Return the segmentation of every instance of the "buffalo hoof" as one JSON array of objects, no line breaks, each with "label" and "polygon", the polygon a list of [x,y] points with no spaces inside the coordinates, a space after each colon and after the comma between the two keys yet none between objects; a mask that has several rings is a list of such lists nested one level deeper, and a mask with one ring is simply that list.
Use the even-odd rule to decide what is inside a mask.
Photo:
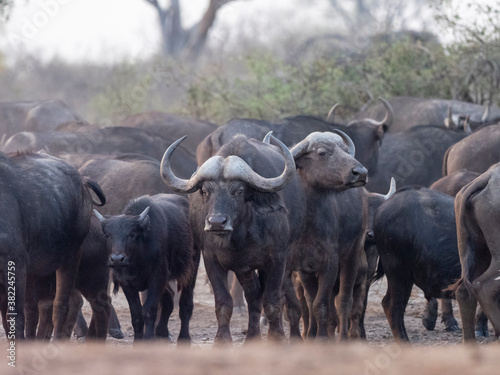
[{"label": "buffalo hoof", "polygon": [[445,327],[445,331],[450,332],[455,332],[460,331],[460,329],[457,323],[449,325],[447,325]]},{"label": "buffalo hoof", "polygon": [[422,323],[425,328],[430,331],[434,330],[436,323],[437,317],[428,316],[424,316],[422,319]]},{"label": "buffalo hoof", "polygon": [[121,329],[115,328],[108,330],[108,334],[112,337],[116,339],[123,339],[124,337],[124,335]]},{"label": "buffalo hoof", "polygon": [[487,338],[489,337],[489,333],[488,330],[476,330],[475,333],[476,338]]},{"label": "buffalo hoof", "polygon": [[449,317],[451,318],[443,319],[442,321],[445,325],[445,331],[452,332],[460,331],[460,329],[457,320],[453,317]]}]

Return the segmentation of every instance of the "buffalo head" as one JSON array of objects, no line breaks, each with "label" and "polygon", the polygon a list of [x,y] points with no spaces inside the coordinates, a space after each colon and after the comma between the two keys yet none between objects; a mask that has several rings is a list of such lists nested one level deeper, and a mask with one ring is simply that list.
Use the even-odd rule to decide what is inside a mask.
[{"label": "buffalo head", "polygon": [[[161,163],[161,175],[165,183],[176,192],[185,193],[193,193],[199,191],[196,202],[202,204],[205,216],[204,231],[222,235],[230,234],[237,223],[242,220],[248,212],[254,194],[265,195],[275,193],[284,188],[296,174],[294,160],[286,146],[276,138],[272,137],[279,147],[280,152],[283,157],[279,157],[273,147],[254,140],[249,140],[241,136],[241,138],[236,137],[233,142],[237,144],[236,150],[246,149],[245,153],[247,161],[231,152],[224,154],[225,150],[231,147],[231,143],[219,150],[218,155],[213,156],[202,164],[189,180],[179,178],[173,174],[170,164],[170,158],[176,147],[185,137],[175,142],[166,150]],[[278,177],[269,177],[278,173],[276,168],[278,164],[282,169],[284,163],[284,169]],[[264,175],[258,173],[253,169],[258,165]],[[252,166],[246,162],[253,159]]]},{"label": "buffalo head", "polygon": [[103,217],[96,209],[94,212],[101,224],[104,235],[111,247],[111,253],[108,260],[108,266],[118,268],[128,266],[133,263],[138,251],[138,244],[149,224],[149,206],[139,215],[120,215]]},{"label": "buffalo head", "polygon": [[334,130],[334,132],[313,132],[291,149],[291,153],[294,158],[298,172],[304,182],[311,187],[323,189],[331,189],[342,190],[347,188],[363,186],[366,182],[367,178],[367,170],[361,163],[354,158],[355,152],[355,148],[353,142],[346,134],[339,130]]}]

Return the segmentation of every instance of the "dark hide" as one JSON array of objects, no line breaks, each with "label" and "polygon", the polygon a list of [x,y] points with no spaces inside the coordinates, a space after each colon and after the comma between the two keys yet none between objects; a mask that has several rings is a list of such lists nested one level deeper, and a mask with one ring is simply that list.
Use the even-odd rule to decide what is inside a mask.
[{"label": "dark hide", "polygon": [[423,290],[425,298],[452,298],[452,292],[443,292],[448,286],[457,280],[460,274],[460,265],[457,248],[455,218],[452,197],[439,192],[423,188],[408,188],[399,190],[376,211],[374,219],[374,237],[380,258],[376,279],[380,278],[385,273],[388,284],[387,292],[382,302],[393,335],[396,340],[409,340],[404,324],[404,312],[414,283]]},{"label": "dark hide", "polygon": [[118,125],[125,127],[132,127],[144,130],[150,133],[166,139],[170,141],[175,140],[187,134],[186,141],[184,145],[187,149],[194,153],[199,143],[209,134],[217,129],[217,125],[204,121],[196,120],[187,118],[158,111],[151,111],[128,116]]},{"label": "dark hide", "polygon": [[369,179],[366,188],[372,192],[385,193],[389,188],[391,176],[395,178],[397,187],[417,185],[428,187],[442,176],[442,162],[446,151],[450,146],[463,139],[467,134],[461,131],[447,129],[443,127],[427,125],[428,126],[418,126],[403,132],[392,134],[387,134],[379,151],[378,170],[376,174]]},{"label": "dark hide", "polygon": [[480,175],[480,173],[469,171],[465,169],[461,169],[456,171],[449,175],[443,177],[438,180],[431,185],[430,188],[431,189],[442,192],[451,196],[455,197],[456,195],[462,188],[464,186],[476,178]]},{"label": "dark hide", "polygon": [[172,193],[172,190],[167,187],[163,182],[160,175],[160,166],[157,161],[149,160],[125,160],[100,158],[89,161],[78,170],[82,175],[90,177],[99,183],[107,198],[107,204],[99,210],[101,214],[110,215],[116,215],[122,212],[124,208],[130,200],[143,195],[152,195],[162,193]]},{"label": "dark hide", "polygon": [[[111,253],[108,263],[113,269],[113,279],[118,281],[125,294],[130,308],[135,340],[150,339],[155,336],[169,338],[168,321],[173,308],[173,292],[167,282],[175,280],[181,293],[179,314],[181,321],[180,340],[190,340],[189,323],[193,309],[193,293],[199,260],[199,253],[193,251],[192,233],[189,223],[189,204],[186,198],[169,194],[159,194],[152,196],[144,196],[131,201],[123,210],[123,214],[100,219],[104,234],[108,239],[107,243]],[[142,306],[140,301],[139,292],[147,290],[147,298]],[[158,310],[160,310],[160,320],[155,330],[155,324]]]},{"label": "dark hide", "polygon": [[[24,154],[8,156],[0,153],[0,206],[3,213],[0,218],[1,237],[0,246],[0,266],[3,279],[2,284],[7,287],[7,269],[9,262],[15,262],[15,275],[16,295],[15,299],[16,325],[16,337],[23,338],[25,334],[25,308],[28,315],[37,311],[34,283],[38,277],[44,277],[56,272],[57,285],[53,313],[55,339],[62,339],[64,326],[68,312],[68,302],[70,294],[75,285],[78,264],[81,256],[81,245],[89,230],[92,205],[92,199],[87,187],[90,187],[102,197],[95,182],[83,180],[78,171],[65,162],[51,156],[39,154]],[[6,306],[2,306],[3,321],[6,328]]]}]

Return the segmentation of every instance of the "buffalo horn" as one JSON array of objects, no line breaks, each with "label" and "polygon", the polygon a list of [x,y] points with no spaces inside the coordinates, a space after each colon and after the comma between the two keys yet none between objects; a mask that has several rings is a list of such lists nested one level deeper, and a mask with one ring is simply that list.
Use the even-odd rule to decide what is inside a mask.
[{"label": "buffalo horn", "polygon": [[105,222],[106,219],[105,219],[103,215],[102,215],[95,209],[93,209],[93,211],[95,215],[100,222],[101,224]]},{"label": "buffalo horn", "polygon": [[224,177],[229,180],[234,179],[243,181],[250,185],[258,191],[267,192],[275,192],[280,190],[292,179],[296,172],[294,160],[288,148],[278,139],[272,135],[269,135],[269,139],[274,141],[279,147],[281,153],[285,160],[285,168],[280,176],[272,178],[267,178],[263,177],[257,173],[242,159],[237,156],[232,155],[226,158],[224,169]]},{"label": "buffalo horn", "polygon": [[328,113],[326,120],[328,122],[333,123],[334,121],[335,110],[340,106],[340,103],[337,103],[333,105]]},{"label": "buffalo horn", "polygon": [[484,113],[481,119],[482,122],[486,122],[488,120],[490,109],[490,105],[491,105],[489,101],[488,104]]},{"label": "buffalo horn", "polygon": [[262,142],[270,144],[270,138],[273,133],[273,131],[269,131],[264,138]]},{"label": "buffalo horn", "polygon": [[470,121],[470,115],[467,115],[463,123],[463,129],[466,134],[471,134],[472,132],[472,128],[471,130],[469,119]]},{"label": "buffalo horn", "polygon": [[341,137],[348,148],[348,152],[350,156],[354,157],[355,155],[355,146],[353,142],[349,136],[345,133],[337,129],[334,129],[333,132],[334,133],[338,134]]},{"label": "buffalo horn", "polygon": [[[173,172],[171,168],[170,161],[171,156],[176,148],[186,137],[185,135],[170,145],[165,152],[161,162],[160,170],[161,176],[166,185],[176,192],[183,193],[192,193],[198,189],[198,179],[194,177],[196,177],[199,173],[195,173],[189,180],[178,178]],[[211,157],[207,162],[211,159]]]},{"label": "buffalo horn", "polygon": [[450,104],[448,107],[448,113],[447,117],[444,121],[444,124],[446,128],[452,129],[456,129],[457,125],[454,122],[452,116],[452,108]]},{"label": "buffalo horn", "polygon": [[139,215],[139,221],[141,222],[145,219],[149,212],[150,208],[150,206],[149,206],[145,208],[143,212]]},{"label": "buffalo horn", "polygon": [[396,190],[396,182],[394,178],[392,176],[391,178],[390,187],[388,192],[384,197],[385,200],[389,199],[395,192]]},{"label": "buffalo horn", "polygon": [[388,128],[390,128],[393,122],[393,120],[394,112],[392,107],[388,101],[381,97],[379,97],[379,99],[383,104],[386,110],[386,113],[384,118],[382,121],[378,122],[376,121],[372,123],[376,126],[378,126],[384,125]]}]

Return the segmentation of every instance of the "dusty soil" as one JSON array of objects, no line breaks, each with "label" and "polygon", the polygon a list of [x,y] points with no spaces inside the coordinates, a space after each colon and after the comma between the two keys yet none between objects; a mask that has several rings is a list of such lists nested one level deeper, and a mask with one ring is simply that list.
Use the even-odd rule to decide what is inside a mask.
[{"label": "dusty soil", "polygon": [[[497,372],[496,364],[498,356],[498,344],[480,345],[469,347],[461,345],[461,332],[446,332],[439,321],[434,331],[426,331],[421,322],[421,315],[425,305],[423,293],[415,287],[406,312],[405,323],[412,345],[407,347],[395,344],[380,303],[385,293],[385,281],[380,282],[371,288],[365,324],[367,332],[367,342],[345,345],[336,345],[332,343],[314,343],[274,346],[267,343],[243,345],[247,323],[247,314],[233,314],[231,327],[234,343],[233,347],[212,348],[217,325],[214,310],[213,296],[208,285],[203,267],[201,266],[195,292],[195,307],[191,324],[192,348],[161,341],[133,346],[133,334],[127,302],[122,292],[113,298],[113,303],[121,323],[125,338],[118,340],[108,337],[105,346],[78,342],[73,338],[69,344],[52,343],[48,346],[44,344],[17,343],[17,366],[14,370],[7,365],[8,360],[5,355],[0,356],[0,374],[29,374],[33,373],[66,374],[137,374],[142,371],[146,374],[167,373],[176,374],[254,374],[259,373],[286,374],[329,374],[334,372],[343,373],[384,374],[416,373],[441,374],[472,373],[483,374]],[[171,318],[169,327],[175,339],[178,333],[180,324],[177,307]],[[0,334],[0,348],[4,354],[7,342],[3,330]],[[90,316],[89,305],[84,305],[84,314],[88,320]],[[459,315],[455,306],[455,316],[459,321]],[[265,342],[266,327],[262,328]]]}]

